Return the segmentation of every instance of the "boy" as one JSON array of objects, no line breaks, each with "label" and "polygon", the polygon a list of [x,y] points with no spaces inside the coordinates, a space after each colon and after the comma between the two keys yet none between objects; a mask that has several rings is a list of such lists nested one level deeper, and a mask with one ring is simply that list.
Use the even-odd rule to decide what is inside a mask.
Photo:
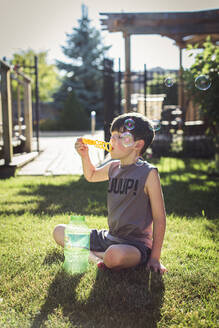
[{"label": "boy", "polygon": [[[152,142],[154,138],[154,128],[150,121],[144,116],[138,113],[128,113],[119,116],[113,120],[110,131],[111,135],[110,142],[112,146],[111,157],[114,160],[97,169],[92,163],[90,159],[87,146],[82,142],[82,138],[78,138],[75,144],[75,147],[82,160],[83,172],[86,179],[90,182],[96,182],[109,180],[108,197],[108,219],[109,231],[105,230],[98,231],[95,229],[91,230],[90,239],[90,259],[97,262],[99,268],[121,269],[134,267],[140,264],[148,263],[146,267],[162,274],[168,270],[160,263],[161,250],[165,233],[166,219],[163,197],[158,172],[156,168],[140,158],[145,152]],[[64,247],[64,225],[57,225],[54,230],[53,235],[56,242]]]}]

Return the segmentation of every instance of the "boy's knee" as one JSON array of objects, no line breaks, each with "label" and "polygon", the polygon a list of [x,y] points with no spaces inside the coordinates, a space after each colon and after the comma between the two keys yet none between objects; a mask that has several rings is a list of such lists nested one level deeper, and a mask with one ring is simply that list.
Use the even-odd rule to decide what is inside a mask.
[{"label": "boy's knee", "polygon": [[104,257],[104,264],[109,268],[115,268],[120,266],[121,264],[122,266],[122,261],[123,257],[121,252],[119,252],[116,246],[112,245],[106,251]]},{"label": "boy's knee", "polygon": [[57,244],[62,245],[60,246],[64,247],[64,239],[65,229],[66,225],[62,224],[60,224],[56,226],[53,231],[53,237]]}]

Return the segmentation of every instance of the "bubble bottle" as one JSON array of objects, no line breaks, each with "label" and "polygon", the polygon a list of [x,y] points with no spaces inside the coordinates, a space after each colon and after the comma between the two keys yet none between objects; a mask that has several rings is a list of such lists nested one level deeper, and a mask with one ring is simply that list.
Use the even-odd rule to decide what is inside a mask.
[{"label": "bubble bottle", "polygon": [[64,270],[70,274],[79,273],[86,271],[88,264],[89,253],[90,245],[90,231],[86,225],[84,216],[71,216],[69,224],[65,227],[64,246],[64,252],[65,260],[63,266]]}]

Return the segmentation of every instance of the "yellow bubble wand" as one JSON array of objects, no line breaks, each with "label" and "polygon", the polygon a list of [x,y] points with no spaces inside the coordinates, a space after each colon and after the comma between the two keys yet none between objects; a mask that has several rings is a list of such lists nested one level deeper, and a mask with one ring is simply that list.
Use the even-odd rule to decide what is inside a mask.
[{"label": "yellow bubble wand", "polygon": [[90,139],[82,138],[82,141],[84,144],[93,145],[97,148],[103,149],[109,152],[112,150],[112,145],[108,142],[98,140],[94,140]]}]

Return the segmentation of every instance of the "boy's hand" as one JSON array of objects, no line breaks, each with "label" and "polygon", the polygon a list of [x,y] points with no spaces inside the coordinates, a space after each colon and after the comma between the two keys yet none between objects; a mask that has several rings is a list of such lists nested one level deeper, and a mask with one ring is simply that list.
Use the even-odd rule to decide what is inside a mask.
[{"label": "boy's hand", "polygon": [[169,272],[168,271],[158,260],[151,258],[148,260],[147,267],[148,270],[152,269],[155,272],[157,272],[161,274],[162,276],[165,272]]},{"label": "boy's hand", "polygon": [[75,143],[75,148],[79,155],[82,157],[86,156],[88,153],[88,146],[82,142],[82,138],[77,138],[77,139]]}]

